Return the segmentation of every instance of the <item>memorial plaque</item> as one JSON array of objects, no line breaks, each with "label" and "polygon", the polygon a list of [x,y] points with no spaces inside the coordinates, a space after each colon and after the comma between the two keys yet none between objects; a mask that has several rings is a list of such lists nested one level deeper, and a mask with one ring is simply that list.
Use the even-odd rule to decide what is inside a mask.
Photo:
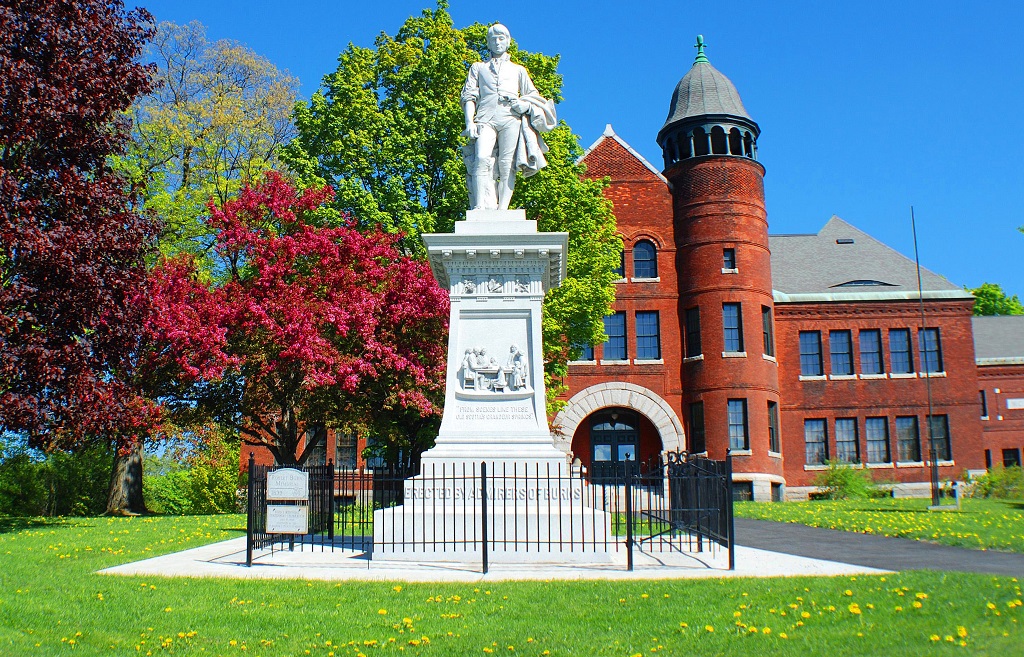
[{"label": "memorial plaque", "polygon": [[309,507],[305,505],[267,505],[266,532],[274,534],[305,534],[309,533],[308,511]]},{"label": "memorial plaque", "polygon": [[300,470],[291,468],[286,468],[269,472],[267,476],[267,500],[309,500],[309,474]]}]

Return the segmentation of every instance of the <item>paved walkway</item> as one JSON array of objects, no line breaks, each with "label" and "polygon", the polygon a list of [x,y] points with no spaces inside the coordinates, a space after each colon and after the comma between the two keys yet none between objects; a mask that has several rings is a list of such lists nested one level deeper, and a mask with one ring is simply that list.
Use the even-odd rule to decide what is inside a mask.
[{"label": "paved walkway", "polygon": [[802,524],[735,518],[736,544],[817,559],[829,559],[845,563],[895,571],[904,570],[947,570],[1020,577],[1024,575],[1024,554],[974,550],[940,545],[908,539],[887,537],[806,526]]},{"label": "paved walkway", "polygon": [[305,548],[304,550],[263,552],[250,568],[245,566],[245,541],[243,537],[102,570],[102,574],[183,577],[217,577],[247,579],[284,579],[461,582],[512,580],[657,579],[736,577],[820,576],[875,574],[887,571],[864,566],[846,564],[824,559],[814,559],[740,546],[736,550],[736,570],[727,570],[727,551],[720,549],[705,553],[663,552],[653,554],[635,553],[635,570],[627,571],[624,549],[606,556],[600,563],[579,563],[585,558],[575,554],[575,563],[493,563],[486,575],[481,573],[480,563],[422,563],[367,559],[362,550]]}]

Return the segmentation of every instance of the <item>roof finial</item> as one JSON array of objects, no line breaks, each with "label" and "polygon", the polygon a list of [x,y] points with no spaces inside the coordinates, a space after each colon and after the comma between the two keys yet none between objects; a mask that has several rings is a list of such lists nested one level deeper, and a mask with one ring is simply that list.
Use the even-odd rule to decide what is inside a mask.
[{"label": "roof finial", "polygon": [[694,63],[710,63],[704,52],[705,45],[703,35],[697,35],[697,42],[694,47],[698,49],[698,53]]}]

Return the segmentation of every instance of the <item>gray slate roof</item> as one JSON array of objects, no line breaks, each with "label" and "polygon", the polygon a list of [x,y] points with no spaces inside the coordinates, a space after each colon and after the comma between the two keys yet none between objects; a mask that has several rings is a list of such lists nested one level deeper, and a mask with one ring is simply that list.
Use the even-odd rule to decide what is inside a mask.
[{"label": "gray slate roof", "polygon": [[[916,299],[918,286],[916,267],[914,261],[834,215],[817,234],[777,235],[769,237],[773,283],[777,301],[822,300]],[[970,294],[941,276],[922,268],[922,289],[926,298],[971,298]],[[828,299],[800,299],[807,295],[828,295]]]},{"label": "gray slate roof", "polygon": [[747,113],[733,83],[724,75],[707,62],[695,62],[691,68],[678,83],[672,96],[668,117],[663,127],[690,117],[718,114],[732,115],[752,120]]},{"label": "gray slate roof", "polygon": [[981,365],[987,359],[992,365],[991,359],[1010,362],[1010,358],[1024,363],[1024,316],[987,316],[972,318],[975,349],[975,356]]}]

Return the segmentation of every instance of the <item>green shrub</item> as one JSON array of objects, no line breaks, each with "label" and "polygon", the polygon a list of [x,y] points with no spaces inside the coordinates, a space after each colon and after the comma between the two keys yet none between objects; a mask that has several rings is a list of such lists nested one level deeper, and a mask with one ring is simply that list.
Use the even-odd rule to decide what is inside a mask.
[{"label": "green shrub", "polygon": [[1019,466],[1008,467],[996,466],[978,478],[966,481],[971,497],[988,497],[1000,499],[1024,499],[1024,470]]},{"label": "green shrub", "polygon": [[152,512],[174,515],[207,514],[237,511],[237,490],[240,483],[239,460],[240,445],[238,440],[213,428],[207,427],[192,433],[168,446],[160,456],[152,455],[147,457],[144,473],[143,489],[147,508]]},{"label": "green shrub", "polygon": [[867,471],[835,460],[829,460],[827,464],[827,470],[819,473],[814,481],[814,485],[821,489],[816,497],[823,499],[862,499],[876,496],[878,488]]}]

